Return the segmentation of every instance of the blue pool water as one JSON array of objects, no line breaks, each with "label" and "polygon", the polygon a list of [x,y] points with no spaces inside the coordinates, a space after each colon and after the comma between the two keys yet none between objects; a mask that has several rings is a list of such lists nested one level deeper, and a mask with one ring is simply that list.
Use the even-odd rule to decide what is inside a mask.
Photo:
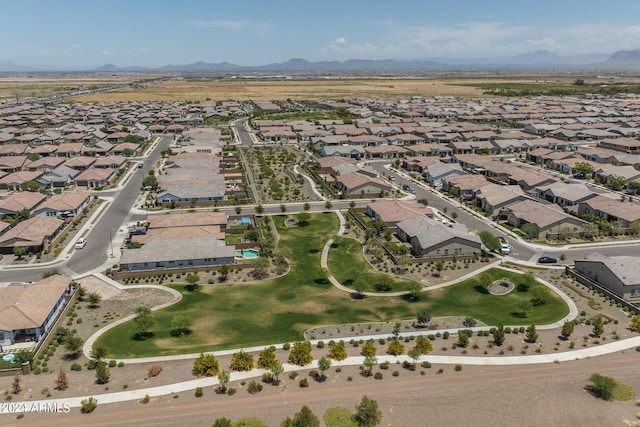
[{"label": "blue pool water", "polygon": [[259,253],[257,250],[251,249],[247,249],[243,250],[235,250],[236,256],[243,257],[247,259],[250,259],[259,257]]},{"label": "blue pool water", "polygon": [[250,218],[246,217],[243,217],[241,221],[243,225],[244,224],[250,224]]},{"label": "blue pool water", "polygon": [[14,363],[15,359],[15,355],[11,353],[7,354],[2,357],[2,360],[7,362]]}]

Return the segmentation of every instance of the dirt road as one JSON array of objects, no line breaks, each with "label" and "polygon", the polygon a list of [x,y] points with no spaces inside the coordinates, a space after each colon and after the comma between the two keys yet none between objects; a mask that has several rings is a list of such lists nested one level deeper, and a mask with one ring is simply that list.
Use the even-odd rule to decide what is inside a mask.
[{"label": "dirt road", "polygon": [[[392,365],[390,371],[384,371],[384,380],[358,377],[356,367],[342,370],[339,374],[330,370],[328,381],[321,384],[311,381],[308,389],[299,388],[296,381],[284,380],[284,387],[267,387],[258,395],[249,395],[242,386],[234,396],[215,395],[211,389],[206,389],[203,397],[195,398],[192,393],[184,393],[175,398],[169,396],[153,399],[147,404],[135,402],[99,406],[93,414],[85,415],[74,409],[68,414],[26,414],[22,420],[15,420],[15,415],[0,418],[5,425],[13,425],[46,426],[70,425],[113,426],[194,426],[211,425],[216,418],[225,416],[234,420],[244,417],[255,416],[265,421],[269,426],[278,426],[286,416],[291,416],[306,403],[320,418],[328,407],[341,406],[352,409],[364,394],[377,400],[383,414],[382,426],[547,426],[552,425],[575,426],[633,425],[640,410],[633,401],[623,402],[607,402],[594,398],[584,390],[589,375],[594,372],[614,376],[631,384],[636,390],[640,390],[640,371],[636,367],[640,358],[640,353],[630,350],[625,352],[592,359],[548,365],[498,367],[464,366],[461,372],[455,372],[452,366],[442,366],[444,372],[437,375],[438,366],[413,372]],[[400,371],[399,377],[391,377],[392,370]],[[347,381],[347,376],[352,376],[354,381]]]}]

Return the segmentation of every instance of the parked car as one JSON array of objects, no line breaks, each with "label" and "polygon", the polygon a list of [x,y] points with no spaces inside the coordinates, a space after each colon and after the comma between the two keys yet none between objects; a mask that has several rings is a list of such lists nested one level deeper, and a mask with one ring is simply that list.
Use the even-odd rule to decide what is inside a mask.
[{"label": "parked car", "polygon": [[548,256],[543,256],[538,259],[538,263],[547,263],[551,264],[559,262],[558,261],[556,258]]},{"label": "parked car", "polygon": [[86,238],[82,238],[78,239],[75,245],[75,249],[80,249],[84,248],[87,242]]},{"label": "parked car", "polygon": [[393,175],[389,175],[389,180],[391,181],[395,181],[395,176]]}]

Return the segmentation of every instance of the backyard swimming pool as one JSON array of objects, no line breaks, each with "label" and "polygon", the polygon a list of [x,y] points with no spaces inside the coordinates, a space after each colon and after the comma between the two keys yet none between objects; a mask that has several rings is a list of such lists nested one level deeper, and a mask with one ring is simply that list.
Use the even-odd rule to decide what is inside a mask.
[{"label": "backyard swimming pool", "polygon": [[245,249],[243,250],[236,250],[235,252],[236,256],[245,258],[246,259],[250,259],[259,257],[259,253],[257,250],[251,249]]}]

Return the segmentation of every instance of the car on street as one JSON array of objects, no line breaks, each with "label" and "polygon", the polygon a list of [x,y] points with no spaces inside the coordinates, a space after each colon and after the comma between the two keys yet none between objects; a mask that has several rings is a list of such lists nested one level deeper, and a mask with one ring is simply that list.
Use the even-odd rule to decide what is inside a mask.
[{"label": "car on street", "polygon": [[556,258],[548,256],[543,256],[538,259],[538,263],[548,263],[550,264],[557,263],[558,260]]},{"label": "car on street", "polygon": [[81,238],[77,240],[75,244],[75,249],[81,249],[85,247],[87,242],[86,238]]},{"label": "car on street", "polygon": [[513,249],[513,248],[507,240],[503,237],[499,237],[499,238],[501,245],[501,253],[505,255],[507,255],[511,253]]}]

